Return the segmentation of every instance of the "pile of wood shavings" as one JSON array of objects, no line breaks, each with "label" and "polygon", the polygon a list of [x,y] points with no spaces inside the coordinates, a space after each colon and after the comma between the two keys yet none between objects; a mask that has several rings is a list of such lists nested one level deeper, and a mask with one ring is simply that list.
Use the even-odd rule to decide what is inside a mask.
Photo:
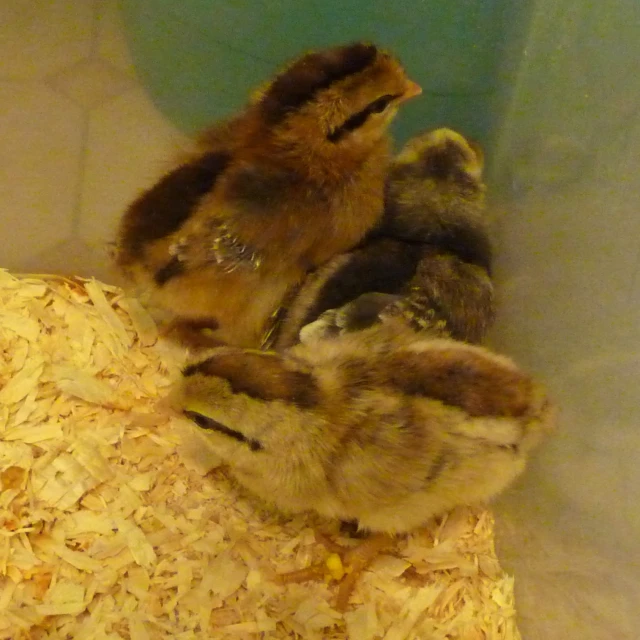
[{"label": "pile of wood shavings", "polygon": [[118,289],[94,281],[18,279],[0,270],[0,634],[0,638],[111,640],[280,638],[327,639],[517,639],[512,580],[501,571],[494,552],[492,515],[486,510],[459,509],[420,532],[398,542],[395,549],[379,557],[358,583],[349,611],[343,614],[333,608],[336,585],[320,582],[280,586],[273,581],[274,574],[299,569],[327,556],[315,533],[323,529],[342,545],[354,543],[335,534],[335,528],[308,515],[289,519],[266,510],[230,482],[206,447],[206,436],[161,404],[186,355],[158,341],[156,327],[135,301],[125,298]]}]

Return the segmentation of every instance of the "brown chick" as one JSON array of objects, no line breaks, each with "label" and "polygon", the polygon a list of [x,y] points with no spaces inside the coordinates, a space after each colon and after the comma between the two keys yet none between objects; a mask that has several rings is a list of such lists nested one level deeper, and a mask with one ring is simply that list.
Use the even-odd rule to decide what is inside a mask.
[{"label": "brown chick", "polygon": [[485,502],[509,485],[524,470],[528,455],[553,425],[553,411],[543,391],[511,361],[485,349],[451,340],[422,337],[397,321],[309,345],[301,344],[284,354],[226,348],[215,349],[210,357],[186,368],[174,402],[179,410],[209,433],[212,446],[234,477],[252,492],[286,512],[313,510],[324,517],[357,522],[365,529],[384,535],[365,542],[376,552],[388,535],[410,531],[456,506]]},{"label": "brown chick", "polygon": [[334,258],[307,278],[282,315],[270,343],[280,350],[298,342],[327,338],[348,331],[357,330],[398,316],[416,330],[470,342],[480,342],[494,318],[493,286],[491,279],[492,250],[485,210],[485,186],[482,180],[484,158],[481,148],[451,129],[436,129],[411,139],[391,164],[387,182],[385,214],[381,223],[357,249]]},{"label": "brown chick", "polygon": [[305,273],[357,244],[382,216],[384,186],[389,150],[387,128],[401,103],[421,92],[419,86],[409,80],[399,62],[373,45],[359,43],[308,54],[293,63],[251,99],[242,113],[204,133],[193,156],[164,177],[132,204],[119,224],[116,262],[147,304],[170,313],[182,327],[201,337],[200,327],[208,328],[212,344],[221,343],[250,347],[259,345],[272,315],[287,292],[300,281]]}]

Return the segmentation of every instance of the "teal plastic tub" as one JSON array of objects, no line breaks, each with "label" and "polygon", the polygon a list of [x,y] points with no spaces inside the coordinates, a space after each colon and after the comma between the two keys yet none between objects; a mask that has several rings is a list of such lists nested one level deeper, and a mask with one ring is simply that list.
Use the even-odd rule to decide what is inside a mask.
[{"label": "teal plastic tub", "polygon": [[305,50],[364,39],[388,48],[400,57],[412,77],[425,88],[422,98],[407,105],[395,126],[399,142],[428,127],[444,124],[455,127],[487,144],[504,109],[505,99],[517,69],[523,33],[528,22],[529,0],[449,0],[445,1],[397,0],[390,2],[363,1],[255,0],[121,0],[129,44],[139,75],[159,109],[185,132],[195,132],[238,109],[246,102],[249,92],[270,77],[280,66]]}]

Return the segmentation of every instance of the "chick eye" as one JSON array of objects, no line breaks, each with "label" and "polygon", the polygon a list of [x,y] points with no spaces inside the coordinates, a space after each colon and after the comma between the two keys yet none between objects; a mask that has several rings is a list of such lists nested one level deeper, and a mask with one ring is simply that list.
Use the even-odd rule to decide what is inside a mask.
[{"label": "chick eye", "polygon": [[392,101],[399,97],[400,94],[395,95],[387,94],[370,103],[362,110],[349,117],[343,124],[329,133],[327,137],[332,142],[337,142],[351,132],[354,131],[363,125],[373,113],[382,113],[389,105]]},{"label": "chick eye", "polygon": [[197,412],[189,410],[186,410],[182,413],[199,427],[203,429],[215,431],[247,445],[251,451],[259,451],[263,450],[263,446],[257,439],[249,438],[240,432],[230,428],[215,420]]},{"label": "chick eye", "polygon": [[367,111],[371,113],[379,113],[383,112],[396,97],[395,95],[388,94],[379,98],[373,102],[368,106]]}]

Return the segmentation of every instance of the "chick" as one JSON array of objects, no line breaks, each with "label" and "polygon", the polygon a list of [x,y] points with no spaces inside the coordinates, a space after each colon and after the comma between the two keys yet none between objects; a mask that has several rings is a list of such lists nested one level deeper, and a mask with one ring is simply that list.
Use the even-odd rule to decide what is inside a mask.
[{"label": "chick", "polygon": [[522,472],[527,455],[548,426],[549,404],[542,390],[512,362],[483,348],[451,340],[423,337],[395,326],[375,327],[311,346],[302,344],[284,354],[220,347],[208,358],[185,368],[178,403],[186,415],[212,433],[212,442],[233,473],[248,488],[286,511],[297,512],[312,508],[325,517],[356,520],[369,530],[396,533],[414,529],[432,516],[458,505],[487,500]]},{"label": "chick", "polygon": [[[456,506],[484,502],[508,486],[524,469],[527,456],[553,424],[553,412],[543,390],[509,360],[485,349],[453,340],[424,337],[396,320],[308,345],[303,343],[282,354],[224,347],[214,350],[209,358],[186,367],[174,401],[178,409],[210,434],[211,444],[237,480],[255,494],[286,512],[314,511],[328,518],[358,522],[361,528],[388,536],[414,529]],[[367,543],[379,550],[380,538]]]},{"label": "chick", "polygon": [[281,318],[270,344],[279,351],[297,342],[325,338],[399,317],[415,329],[470,342],[480,342],[491,324],[494,314],[493,286],[491,280],[492,250],[484,208],[485,186],[482,180],[484,158],[481,148],[451,129],[436,129],[410,140],[391,165],[387,181],[385,213],[380,224],[359,247],[348,253],[336,257],[307,278]]},{"label": "chick", "polygon": [[310,270],[356,245],[383,215],[384,184],[389,158],[388,126],[401,103],[421,92],[420,87],[409,79],[398,61],[373,45],[358,43],[308,54],[293,63],[265,87],[253,95],[242,113],[204,133],[193,156],[169,173],[136,200],[124,214],[118,233],[116,262],[148,306],[161,309],[176,319],[179,326],[202,336],[201,328],[207,329],[212,342],[249,347],[258,346],[272,316],[286,294]]}]

